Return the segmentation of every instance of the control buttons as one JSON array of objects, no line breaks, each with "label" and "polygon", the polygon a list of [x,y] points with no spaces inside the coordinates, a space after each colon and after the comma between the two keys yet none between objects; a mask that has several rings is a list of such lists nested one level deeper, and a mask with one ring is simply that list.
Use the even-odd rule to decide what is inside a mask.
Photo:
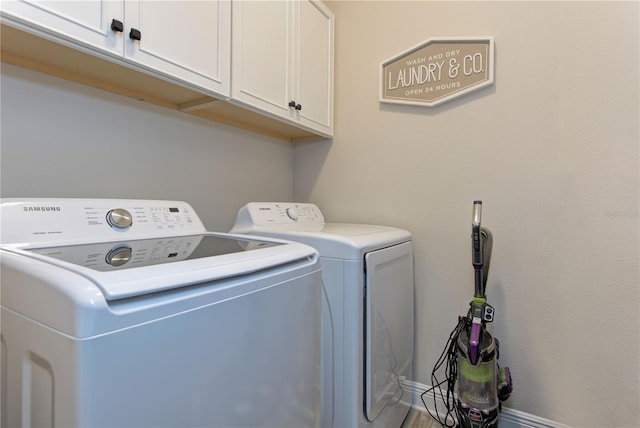
[{"label": "control buttons", "polygon": [[127,246],[119,246],[108,252],[105,258],[106,263],[115,267],[121,266],[127,263],[132,257],[132,249]]},{"label": "control buttons", "polygon": [[299,220],[298,219],[298,215],[293,208],[287,208],[286,211],[287,216],[292,220],[295,221]]},{"label": "control buttons", "polygon": [[112,227],[118,229],[125,229],[129,228],[132,224],[132,216],[127,210],[118,208],[119,209],[114,209],[108,212],[106,216],[107,223]]},{"label": "control buttons", "polygon": [[495,311],[493,307],[487,304],[485,304],[483,314],[483,320],[486,322],[493,322],[494,318],[494,315]]}]

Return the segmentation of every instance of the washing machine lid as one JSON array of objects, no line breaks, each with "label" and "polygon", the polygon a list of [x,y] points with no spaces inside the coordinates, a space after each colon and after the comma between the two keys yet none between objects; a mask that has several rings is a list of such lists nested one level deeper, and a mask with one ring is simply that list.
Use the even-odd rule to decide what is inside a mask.
[{"label": "washing machine lid", "polygon": [[243,275],[304,259],[317,257],[317,253],[310,247],[262,238],[208,232],[190,204],[180,201],[117,199],[39,198],[13,198],[1,200],[0,209],[1,251],[14,253],[26,262],[36,260],[76,274],[98,286],[107,300],[116,300],[229,277]]},{"label": "washing machine lid", "polygon": [[218,233],[207,233],[195,235],[164,237],[150,239],[27,248],[4,247],[3,250],[46,263],[85,277],[99,287],[107,300],[114,300],[143,295],[190,285],[244,275],[302,260],[317,258],[316,252],[310,247],[297,243]]}]

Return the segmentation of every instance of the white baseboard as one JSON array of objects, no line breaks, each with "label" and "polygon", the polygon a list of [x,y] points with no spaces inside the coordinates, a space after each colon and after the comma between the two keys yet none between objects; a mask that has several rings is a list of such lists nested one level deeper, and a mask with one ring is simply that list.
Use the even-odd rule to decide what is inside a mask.
[{"label": "white baseboard", "polygon": [[[499,428],[570,428],[569,426],[534,415],[505,407],[503,407],[500,417]],[[412,409],[428,413],[422,400],[421,395],[431,387],[414,381],[408,381],[406,380],[402,382],[402,387],[410,396],[412,400]],[[434,399],[434,395],[431,391],[423,397],[430,412],[435,414]],[[438,397],[436,401],[438,409],[445,409],[443,401]]]}]

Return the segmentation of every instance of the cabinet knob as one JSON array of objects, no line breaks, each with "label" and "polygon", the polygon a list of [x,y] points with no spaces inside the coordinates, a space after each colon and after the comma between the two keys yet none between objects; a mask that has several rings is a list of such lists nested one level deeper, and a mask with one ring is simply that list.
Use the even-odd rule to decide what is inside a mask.
[{"label": "cabinet knob", "polygon": [[134,28],[131,28],[129,35],[129,36],[131,39],[140,41],[141,39],[141,32],[138,30]]},{"label": "cabinet knob", "polygon": [[111,26],[111,30],[115,32],[122,32],[124,31],[124,27],[122,22],[118,20],[114,19],[112,19]]},{"label": "cabinet knob", "polygon": [[296,104],[295,106],[295,110],[299,111],[302,110],[302,105],[300,104]]},{"label": "cabinet knob", "polygon": [[292,101],[289,102],[288,106],[291,108],[295,108],[296,106],[296,102],[292,100]]}]

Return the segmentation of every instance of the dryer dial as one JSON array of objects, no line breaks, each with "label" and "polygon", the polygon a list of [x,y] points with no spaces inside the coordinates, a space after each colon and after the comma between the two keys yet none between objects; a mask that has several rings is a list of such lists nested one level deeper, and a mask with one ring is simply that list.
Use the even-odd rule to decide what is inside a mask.
[{"label": "dryer dial", "polygon": [[294,208],[287,208],[286,211],[287,216],[292,220],[295,221],[299,220],[298,219],[298,215],[295,210]]}]

